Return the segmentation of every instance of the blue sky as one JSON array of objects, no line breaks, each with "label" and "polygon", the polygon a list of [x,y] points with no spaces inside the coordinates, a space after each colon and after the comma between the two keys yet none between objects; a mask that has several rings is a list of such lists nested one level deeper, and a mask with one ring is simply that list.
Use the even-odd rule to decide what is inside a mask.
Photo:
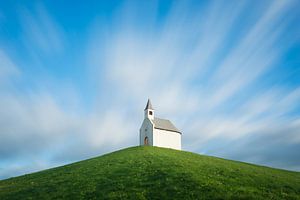
[{"label": "blue sky", "polygon": [[143,109],[149,96],[151,99],[157,116],[170,119],[183,133],[183,150],[280,168],[300,171],[300,2],[291,0],[279,1],[90,1],[83,3],[79,1],[0,1],[0,179],[6,178],[65,164],[95,156],[130,146],[138,145],[138,131],[143,119]]}]

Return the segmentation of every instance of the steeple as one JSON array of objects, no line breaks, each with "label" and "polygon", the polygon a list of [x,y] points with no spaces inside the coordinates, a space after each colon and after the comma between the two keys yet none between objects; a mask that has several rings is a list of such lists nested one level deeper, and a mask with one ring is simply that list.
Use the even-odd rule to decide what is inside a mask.
[{"label": "steeple", "polygon": [[145,110],[149,109],[154,110],[151,103],[150,99],[148,99],[146,106],[144,110]]},{"label": "steeple", "polygon": [[144,110],[145,118],[149,118],[150,120],[154,120],[154,110],[151,103],[150,99],[148,99],[146,106]]}]

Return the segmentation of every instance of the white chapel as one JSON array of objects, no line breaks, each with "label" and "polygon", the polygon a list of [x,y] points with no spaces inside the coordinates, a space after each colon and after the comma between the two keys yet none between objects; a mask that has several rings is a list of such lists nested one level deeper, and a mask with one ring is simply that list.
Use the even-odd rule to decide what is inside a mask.
[{"label": "white chapel", "polygon": [[155,115],[154,110],[150,101],[150,99],[149,98],[146,106],[144,110],[144,119],[142,125],[140,129],[140,144],[141,146],[145,145],[162,147],[175,149],[180,150],[181,150],[181,133],[172,123],[172,122],[166,119],[162,119],[155,117]]}]

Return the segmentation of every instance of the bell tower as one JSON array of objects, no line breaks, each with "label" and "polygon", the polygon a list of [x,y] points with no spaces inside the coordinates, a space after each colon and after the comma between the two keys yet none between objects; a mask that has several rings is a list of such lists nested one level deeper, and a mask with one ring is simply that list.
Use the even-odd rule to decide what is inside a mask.
[{"label": "bell tower", "polygon": [[150,120],[154,120],[154,110],[151,103],[150,99],[148,99],[146,106],[144,110],[144,117],[150,119]]}]

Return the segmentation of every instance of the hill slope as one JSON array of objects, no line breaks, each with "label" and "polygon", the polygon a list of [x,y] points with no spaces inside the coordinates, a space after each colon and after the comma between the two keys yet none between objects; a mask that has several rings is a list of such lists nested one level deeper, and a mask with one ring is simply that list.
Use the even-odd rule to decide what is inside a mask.
[{"label": "hill slope", "polygon": [[217,199],[239,198],[254,199],[300,199],[300,173],[281,170],[232,161],[186,152],[154,147],[134,147],[107,154],[102,156],[68,165],[10,179],[0,181],[0,199],[108,199]]}]

